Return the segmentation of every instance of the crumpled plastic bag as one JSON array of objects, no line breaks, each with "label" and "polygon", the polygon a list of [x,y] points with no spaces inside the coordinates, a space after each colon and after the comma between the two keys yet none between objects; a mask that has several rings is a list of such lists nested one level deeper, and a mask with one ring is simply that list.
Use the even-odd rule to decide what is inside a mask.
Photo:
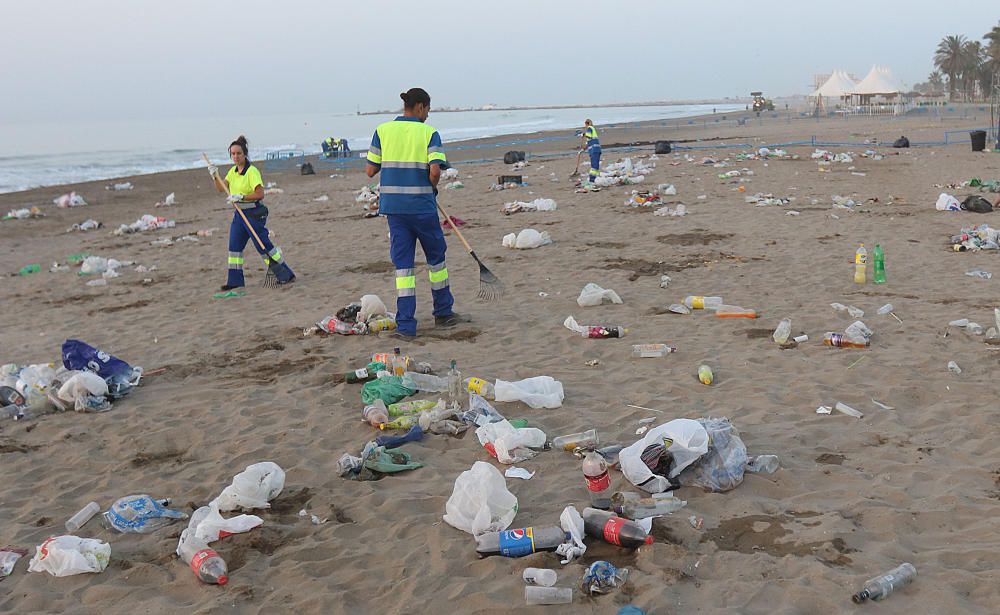
[{"label": "crumpled plastic bag", "polygon": [[502,237],[502,243],[503,247],[518,249],[531,249],[552,243],[551,237],[548,232],[539,232],[534,229],[524,229],[517,234],[511,233]]},{"label": "crumpled plastic bag", "polygon": [[724,492],[733,489],[742,483],[748,459],[746,447],[735,428],[727,418],[697,419],[705,429],[709,438],[709,444],[707,452],[682,471],[676,478],[682,486],[696,486],[716,492]]},{"label": "crumpled plastic bag", "polygon": [[116,235],[130,234],[137,232],[143,232],[167,228],[172,228],[176,226],[175,220],[168,220],[163,217],[153,216],[149,214],[144,214],[135,222],[131,224],[122,224],[112,233]]},{"label": "crumpled plastic bag", "polygon": [[945,193],[941,193],[935,205],[936,210],[943,211],[961,211],[961,202],[955,197]]},{"label": "crumpled plastic bag", "polygon": [[216,505],[219,511],[231,511],[240,509],[270,508],[269,501],[275,498],[283,488],[285,480],[285,472],[274,462],[267,461],[252,464],[243,471],[235,475],[231,484],[224,489],[221,494],[212,501],[209,505]]},{"label": "crumpled plastic bag", "polygon": [[120,376],[132,379],[135,369],[124,361],[81,341],[73,339],[66,339],[61,348],[63,364],[68,370],[88,370],[96,373],[104,379]]},{"label": "crumpled plastic bag", "polygon": [[29,563],[28,572],[47,572],[53,576],[61,577],[84,573],[100,573],[107,567],[110,560],[111,546],[107,543],[100,540],[66,535],[49,538],[36,548],[36,553]]},{"label": "crumpled plastic bag", "polygon": [[516,429],[505,419],[497,422],[488,423],[477,428],[476,434],[483,446],[488,448],[486,444],[491,444],[499,462],[506,464],[513,464],[535,457],[535,452],[528,449],[535,448],[542,448],[546,441],[546,434],[538,428],[528,428]]},{"label": "crumpled plastic bag", "polygon": [[[708,432],[700,422],[690,419],[676,419],[651,429],[639,440],[621,451],[619,457],[621,471],[629,481],[641,489],[650,493],[660,493],[671,487],[668,477],[673,478],[707,452],[709,443]],[[667,477],[655,474],[642,458],[642,454],[649,446],[658,445],[665,446],[673,461]]]},{"label": "crumpled plastic bag", "polygon": [[109,388],[107,382],[97,374],[89,371],[78,371],[67,380],[58,390],[58,398],[73,403],[75,411],[101,411],[110,409],[110,404],[103,399],[109,394]]},{"label": "crumpled plastic bag", "polygon": [[619,295],[613,290],[609,289],[605,289],[594,283],[589,283],[582,289],[577,301],[578,305],[584,307],[601,305],[605,299],[609,300],[612,304],[622,304],[623,302]]},{"label": "crumpled plastic bag", "polygon": [[373,402],[377,399],[381,399],[388,405],[395,403],[407,397],[416,393],[416,390],[403,386],[401,377],[395,376],[384,376],[375,380],[365,383],[362,388],[361,395],[362,402],[367,405]]},{"label": "crumpled plastic bag", "polygon": [[561,407],[564,396],[563,384],[549,376],[538,376],[514,382],[503,381],[498,379],[495,383],[495,401],[502,402],[521,401],[533,408],[556,408]]},{"label": "crumpled plastic bag", "polygon": [[518,510],[517,498],[507,489],[505,479],[498,469],[486,462],[476,461],[470,470],[462,472],[456,480],[453,491],[446,504],[446,513],[442,519],[450,525],[475,536],[492,531],[502,531],[510,526]]},{"label": "crumpled plastic bag", "polygon": [[384,303],[377,295],[372,294],[368,294],[361,297],[361,308],[356,317],[356,322],[365,322],[374,317],[384,316],[388,311]]},{"label": "crumpled plastic bag", "polygon": [[607,561],[600,560],[592,563],[584,575],[581,584],[583,591],[590,595],[607,593],[611,590],[623,586],[628,578],[629,568],[619,568]]},{"label": "crumpled plastic bag", "polygon": [[18,560],[29,552],[25,549],[10,547],[0,548],[0,581],[4,577],[9,576],[12,572]]},{"label": "crumpled plastic bag", "polygon": [[263,524],[263,520],[259,516],[242,514],[227,519],[222,517],[216,505],[201,506],[192,514],[187,531],[193,530],[195,537],[207,543],[211,543],[228,536],[249,531]]},{"label": "crumpled plastic bag", "polygon": [[73,207],[87,205],[86,201],[74,191],[62,195],[53,200],[54,204],[61,208]]},{"label": "crumpled plastic bag", "polygon": [[585,526],[584,521],[581,515],[574,506],[570,505],[565,507],[560,516],[560,525],[563,530],[571,535],[571,540],[558,546],[555,552],[565,558],[560,562],[565,565],[584,554],[587,548],[583,540],[585,533]]},{"label": "crumpled plastic bag", "polygon": [[458,418],[467,423],[479,426],[492,422],[502,421],[504,418],[485,398],[477,394],[470,392],[469,397],[469,410],[459,413]]}]

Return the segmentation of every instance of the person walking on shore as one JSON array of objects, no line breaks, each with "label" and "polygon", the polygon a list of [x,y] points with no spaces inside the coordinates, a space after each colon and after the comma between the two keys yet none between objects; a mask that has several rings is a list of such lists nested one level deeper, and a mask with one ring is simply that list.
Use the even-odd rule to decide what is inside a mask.
[{"label": "person walking on shore", "polygon": [[590,159],[591,167],[589,173],[588,182],[593,183],[600,173],[600,160],[602,152],[598,135],[597,130],[591,119],[586,119],[584,129],[581,136],[583,143],[582,149],[588,152]]},{"label": "person walking on shore", "polygon": [[[259,245],[253,240],[254,246],[262,256],[266,266],[270,267],[272,262],[278,265],[275,272],[278,284],[287,284],[293,282],[296,276],[284,260],[281,250],[271,243],[266,223],[269,210],[263,203],[264,189],[260,171],[248,160],[248,142],[242,135],[230,144],[229,152],[234,165],[228,172],[225,179],[220,178],[217,167],[213,165],[208,168],[218,192],[229,193],[228,201],[239,207],[263,245]],[[226,291],[245,286],[243,267],[244,263],[243,250],[252,236],[239,212],[234,211],[229,234],[228,272],[227,283],[220,288]]]},{"label": "person walking on shore", "polygon": [[443,169],[447,164],[440,136],[434,128],[426,124],[430,106],[430,95],[422,88],[413,88],[400,95],[404,104],[403,115],[377,126],[367,156],[367,176],[372,177],[381,172],[379,208],[381,214],[386,216],[390,233],[390,256],[394,265],[397,295],[396,334],[409,339],[416,335],[416,281],[414,266],[416,243],[420,243],[428,264],[435,326],[449,327],[465,320],[453,312],[454,299],[451,292],[445,256],[447,245],[437,213],[437,186]]}]

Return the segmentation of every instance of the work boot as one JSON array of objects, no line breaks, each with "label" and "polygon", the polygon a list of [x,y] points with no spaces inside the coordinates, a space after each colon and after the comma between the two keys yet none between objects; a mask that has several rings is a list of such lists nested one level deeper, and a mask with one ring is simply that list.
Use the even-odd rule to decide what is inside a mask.
[{"label": "work boot", "polygon": [[461,323],[471,322],[469,318],[453,312],[452,314],[444,316],[435,316],[435,327],[448,328],[453,327]]},{"label": "work boot", "polygon": [[226,291],[234,290],[235,289],[240,288],[243,286],[239,286],[226,284],[220,287],[220,290],[225,292]]}]

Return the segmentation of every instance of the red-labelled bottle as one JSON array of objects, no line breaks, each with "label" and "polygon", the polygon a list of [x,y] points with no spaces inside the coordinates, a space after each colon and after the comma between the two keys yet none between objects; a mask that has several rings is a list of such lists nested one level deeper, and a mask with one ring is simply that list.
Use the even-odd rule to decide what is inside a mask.
[{"label": "red-labelled bottle", "polygon": [[593,537],[600,538],[611,544],[627,548],[636,548],[653,543],[653,537],[646,532],[637,522],[620,517],[616,513],[590,508],[585,508],[582,515],[584,520],[586,534]]},{"label": "red-labelled bottle", "polygon": [[595,452],[590,452],[585,457],[582,463],[582,469],[590,497],[591,504],[594,508],[605,509],[610,508],[612,492],[607,464],[603,457]]},{"label": "red-labelled bottle", "polygon": [[203,582],[209,584],[225,585],[228,581],[228,574],[227,565],[223,558],[205,542],[196,538],[189,534],[190,530],[185,530],[181,537],[177,552],[183,561],[189,564],[196,577]]}]

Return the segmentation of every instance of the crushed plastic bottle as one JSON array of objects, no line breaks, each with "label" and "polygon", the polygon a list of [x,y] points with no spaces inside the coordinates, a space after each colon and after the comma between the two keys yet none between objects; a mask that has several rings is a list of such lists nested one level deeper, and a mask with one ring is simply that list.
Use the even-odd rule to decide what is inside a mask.
[{"label": "crushed plastic bottle", "polygon": [[781,320],[779,324],[774,332],[772,337],[773,341],[780,345],[787,344],[791,333],[791,320],[786,318]]},{"label": "crushed plastic bottle", "polygon": [[758,473],[773,474],[780,466],[780,461],[777,455],[759,455],[749,459],[746,468],[747,472]]},{"label": "crushed plastic bottle", "polygon": [[188,515],[181,511],[165,508],[169,505],[170,499],[155,500],[151,496],[142,494],[123,497],[116,501],[109,510],[102,514],[102,525],[107,529],[111,529],[123,533],[150,533],[168,525],[179,519],[187,519]]},{"label": "crushed plastic bottle", "polygon": [[65,525],[66,529],[69,534],[74,534],[82,527],[96,514],[100,511],[100,507],[97,503],[92,501],[66,521]]},{"label": "crushed plastic bottle", "polygon": [[637,344],[632,346],[632,358],[648,358],[661,357],[676,351],[676,347],[673,347],[660,343],[654,344]]},{"label": "crushed plastic bottle", "polygon": [[949,371],[957,375],[962,373],[962,370],[956,362],[952,360],[948,362],[947,367]]},{"label": "crushed plastic bottle", "polygon": [[706,309],[711,310],[723,305],[723,300],[721,297],[711,296],[686,296],[683,302],[686,307],[690,309]]}]

